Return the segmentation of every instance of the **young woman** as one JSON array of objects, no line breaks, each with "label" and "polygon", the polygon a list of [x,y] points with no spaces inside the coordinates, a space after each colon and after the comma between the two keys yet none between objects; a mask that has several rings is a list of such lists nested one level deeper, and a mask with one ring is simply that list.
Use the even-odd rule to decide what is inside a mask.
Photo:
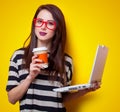
[{"label": "young woman", "polygon": [[[71,82],[72,76],[72,58],[64,52],[65,48],[66,40],[66,28],[64,16],[60,9],[56,6],[51,4],[47,4],[45,5],[41,5],[37,10],[35,14],[32,22],[32,26],[30,35],[24,44],[24,47],[15,51],[10,60],[8,83],[6,89],[8,93],[8,98],[11,103],[14,104],[18,101],[20,102],[20,111],[23,112],[66,112],[66,110],[63,103],[69,99],[75,98],[85,94],[93,89],[97,90],[98,86],[96,86],[93,88],[89,90],[85,90],[79,91],[75,93],[63,93],[65,94],[54,92],[53,89],[55,88],[65,86],[69,86]],[[44,68],[40,63],[40,62],[44,61],[37,58],[38,56],[33,54],[32,49],[38,47],[47,47],[48,51],[48,68]],[[29,42],[27,45],[27,40],[29,40]]]}]

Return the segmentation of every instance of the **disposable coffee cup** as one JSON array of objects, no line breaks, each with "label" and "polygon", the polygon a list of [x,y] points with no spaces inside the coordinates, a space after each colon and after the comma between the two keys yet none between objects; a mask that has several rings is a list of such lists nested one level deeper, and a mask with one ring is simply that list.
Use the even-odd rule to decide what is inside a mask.
[{"label": "disposable coffee cup", "polygon": [[40,63],[44,68],[46,68],[48,67],[48,59],[47,48],[45,47],[37,47],[39,48],[34,48],[33,51],[34,54],[37,54],[39,59],[43,61]]}]

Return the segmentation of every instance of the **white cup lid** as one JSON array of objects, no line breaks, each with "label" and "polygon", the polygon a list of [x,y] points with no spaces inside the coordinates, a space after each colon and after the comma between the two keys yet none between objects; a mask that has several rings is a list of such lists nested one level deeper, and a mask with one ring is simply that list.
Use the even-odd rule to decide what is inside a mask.
[{"label": "white cup lid", "polygon": [[43,51],[47,50],[47,48],[45,47],[40,47],[36,48],[33,48],[33,51],[31,52]]}]

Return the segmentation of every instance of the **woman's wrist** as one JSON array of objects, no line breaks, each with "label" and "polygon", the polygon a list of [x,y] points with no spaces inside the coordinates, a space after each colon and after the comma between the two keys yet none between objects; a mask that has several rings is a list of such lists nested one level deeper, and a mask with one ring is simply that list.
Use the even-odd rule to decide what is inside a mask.
[{"label": "woman's wrist", "polygon": [[27,80],[31,82],[34,80],[31,75],[29,75],[26,77],[26,81]]}]

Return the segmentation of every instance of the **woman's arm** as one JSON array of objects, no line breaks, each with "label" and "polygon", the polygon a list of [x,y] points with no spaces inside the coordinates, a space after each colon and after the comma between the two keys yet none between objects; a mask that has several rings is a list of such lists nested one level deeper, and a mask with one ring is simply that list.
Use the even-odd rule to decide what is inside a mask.
[{"label": "woman's arm", "polygon": [[41,72],[41,68],[44,68],[41,66],[42,65],[38,63],[42,61],[40,60],[38,60],[36,55],[32,57],[32,61],[30,65],[30,73],[26,78],[26,79],[22,81],[19,85],[9,91],[8,92],[8,98],[10,103],[14,104],[24,96],[24,95],[27,91],[30,85],[37,75]]},{"label": "woman's arm", "polygon": [[92,91],[94,91],[100,88],[99,84],[97,83],[96,82],[92,88],[80,90],[76,92],[70,92],[66,94],[63,95],[63,102],[67,102],[68,101],[73,100],[82,96]]},{"label": "woman's arm", "polygon": [[30,76],[28,76],[25,80],[21,82],[18,86],[14,88],[9,91],[8,92],[8,99],[10,103],[14,104],[23,97],[26,92],[28,89],[28,88],[32,81]]}]

